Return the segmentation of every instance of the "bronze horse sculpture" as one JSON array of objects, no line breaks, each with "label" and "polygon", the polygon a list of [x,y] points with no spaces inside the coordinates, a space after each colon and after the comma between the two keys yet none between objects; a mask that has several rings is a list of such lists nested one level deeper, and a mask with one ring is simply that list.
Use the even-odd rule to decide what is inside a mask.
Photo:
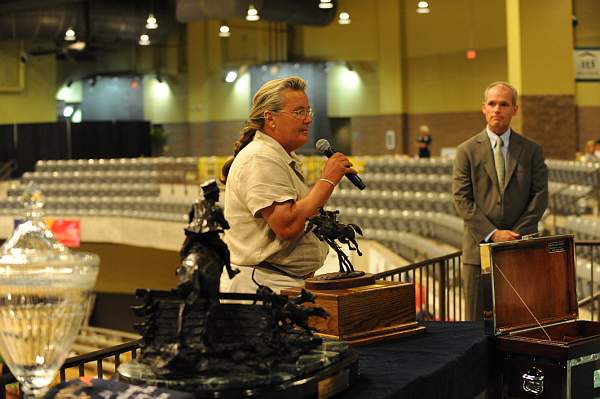
[{"label": "bronze horse sculpture", "polygon": [[346,277],[362,275],[365,273],[355,271],[353,266],[348,257],[335,241],[337,240],[342,244],[348,245],[349,250],[357,250],[358,256],[362,255],[356,240],[356,233],[362,236],[362,231],[358,225],[354,224],[344,224],[338,221],[337,216],[340,210],[331,211],[327,211],[319,207],[319,214],[309,218],[305,232],[307,233],[312,231],[320,241],[324,241],[337,253],[340,267],[340,275]]}]

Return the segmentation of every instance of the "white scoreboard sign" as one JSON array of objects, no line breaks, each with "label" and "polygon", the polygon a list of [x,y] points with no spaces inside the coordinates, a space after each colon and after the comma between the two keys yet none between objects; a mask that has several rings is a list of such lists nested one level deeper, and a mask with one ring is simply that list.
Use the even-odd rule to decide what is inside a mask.
[{"label": "white scoreboard sign", "polygon": [[600,49],[576,49],[574,52],[574,63],[575,77],[577,81],[600,81]]}]

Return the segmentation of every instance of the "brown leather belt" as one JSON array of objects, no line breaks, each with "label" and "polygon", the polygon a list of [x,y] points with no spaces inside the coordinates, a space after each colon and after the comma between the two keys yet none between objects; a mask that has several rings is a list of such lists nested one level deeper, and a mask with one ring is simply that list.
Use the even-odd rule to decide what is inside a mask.
[{"label": "brown leather belt", "polygon": [[303,276],[299,276],[293,275],[284,270],[281,269],[268,262],[264,261],[255,266],[255,267],[261,269],[272,271],[279,274],[285,275],[285,276],[297,279],[301,278],[304,279],[310,278],[314,276],[314,272],[309,273]]}]

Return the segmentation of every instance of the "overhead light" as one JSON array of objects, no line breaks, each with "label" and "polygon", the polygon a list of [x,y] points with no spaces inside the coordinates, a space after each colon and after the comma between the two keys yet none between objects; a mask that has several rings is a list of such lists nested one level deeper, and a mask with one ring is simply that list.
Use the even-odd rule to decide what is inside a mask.
[{"label": "overhead light", "polygon": [[225,81],[228,83],[232,83],[237,79],[238,75],[238,74],[236,71],[232,70],[229,71],[228,71],[225,77]]},{"label": "overhead light", "polygon": [[63,111],[63,115],[65,118],[69,118],[73,115],[74,111],[75,111],[73,106],[69,105],[68,105],[64,107]]},{"label": "overhead light", "polygon": [[158,81],[152,85],[152,92],[155,98],[161,99],[165,99],[169,97],[170,95],[170,88],[167,82],[163,81]]},{"label": "overhead light", "polygon": [[73,28],[71,27],[70,27],[66,30],[64,38],[65,41],[75,41],[76,39],[76,34]]},{"label": "overhead light", "polygon": [[82,113],[81,109],[78,108],[74,113],[71,119],[72,122],[75,123],[80,123],[82,120]]},{"label": "overhead light", "polygon": [[350,16],[348,12],[343,11],[339,13],[338,19],[338,23],[341,24],[349,24],[351,23]]},{"label": "overhead light", "polygon": [[139,40],[139,45],[146,46],[151,44],[149,36],[146,34],[141,34]]},{"label": "overhead light", "polygon": [[158,27],[157,19],[155,17],[153,13],[150,13],[148,16],[145,27],[148,29],[157,29]]},{"label": "overhead light", "polygon": [[246,20],[249,21],[258,21],[260,18],[258,11],[253,4],[249,4],[247,12]]},{"label": "overhead light", "polygon": [[219,37],[230,37],[231,33],[230,31],[230,27],[224,22],[222,22],[220,27],[219,30]]},{"label": "overhead light", "polygon": [[320,0],[319,7],[319,8],[324,9],[328,9],[333,8],[333,5],[332,0]]},{"label": "overhead light", "polygon": [[85,49],[86,47],[86,42],[82,41],[76,41],[68,46],[69,51],[70,50],[81,51]]},{"label": "overhead light", "polygon": [[360,78],[357,72],[349,67],[348,68],[347,70],[343,72],[342,76],[342,80],[346,88],[351,88],[353,89],[358,87],[360,83]]},{"label": "overhead light", "polygon": [[415,11],[419,14],[426,14],[430,13],[429,4],[427,1],[419,1],[417,5],[417,10]]}]

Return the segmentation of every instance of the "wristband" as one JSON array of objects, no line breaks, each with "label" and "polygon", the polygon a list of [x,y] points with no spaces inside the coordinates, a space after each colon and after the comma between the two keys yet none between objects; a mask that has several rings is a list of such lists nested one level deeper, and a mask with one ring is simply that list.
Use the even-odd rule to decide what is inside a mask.
[{"label": "wristband", "polygon": [[335,189],[336,185],[332,180],[325,178],[321,178],[318,180],[326,182],[330,184],[331,184]]}]

